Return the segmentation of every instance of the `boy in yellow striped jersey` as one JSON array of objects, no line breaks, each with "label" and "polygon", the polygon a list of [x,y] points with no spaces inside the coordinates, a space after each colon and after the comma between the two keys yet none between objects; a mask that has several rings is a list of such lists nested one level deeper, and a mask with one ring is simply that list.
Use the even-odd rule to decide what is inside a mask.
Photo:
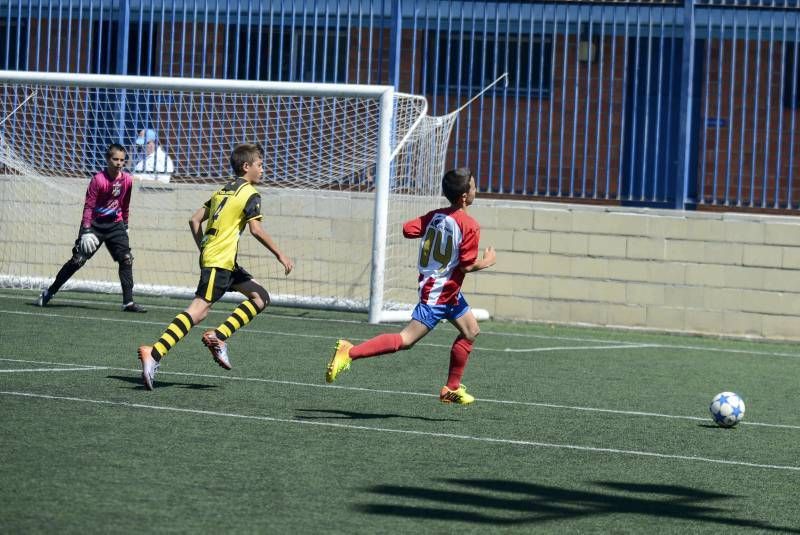
[{"label": "boy in yellow striped jersey", "polygon": [[[239,239],[246,226],[255,238],[271,252],[284,267],[287,276],[295,266],[290,258],[282,254],[269,235],[263,230],[260,195],[253,185],[261,182],[263,153],[258,145],[243,144],[236,147],[231,154],[230,162],[236,177],[212,195],[206,203],[192,215],[189,224],[200,253],[201,276],[195,297],[185,310],[177,315],[152,346],[139,346],[138,353],[142,368],[142,376],[145,387],[151,391],[154,386],[154,376],[162,359],[189,331],[193,326],[205,319],[212,305],[231,289],[238,291],[247,297],[217,329],[206,331],[201,340],[210,351],[214,360],[224,369],[231,370],[231,365],[227,351],[226,340],[237,330],[247,324],[270,303],[268,292],[247,271],[236,263]],[[207,220],[205,232],[202,227]]]}]

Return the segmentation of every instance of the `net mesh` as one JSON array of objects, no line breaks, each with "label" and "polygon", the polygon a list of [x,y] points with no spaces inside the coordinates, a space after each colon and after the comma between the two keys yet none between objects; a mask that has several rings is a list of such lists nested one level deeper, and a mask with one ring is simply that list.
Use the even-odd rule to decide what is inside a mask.
[{"label": "net mesh", "polygon": [[[23,288],[46,287],[67,258],[78,231],[86,188],[91,175],[105,167],[104,152],[112,141],[128,148],[128,169],[136,178],[129,223],[137,294],[192,295],[199,276],[196,247],[186,224],[190,216],[219,187],[230,178],[229,153],[238,143],[255,142],[264,148],[264,177],[261,187],[264,226],[283,252],[295,260],[296,270],[287,278],[278,262],[246,232],[240,242],[239,263],[268,288],[276,304],[294,304],[365,310],[369,298],[380,102],[377,98],[290,96],[228,92],[214,92],[7,84],[0,87],[4,97],[0,103],[0,242],[0,286]],[[416,300],[415,288],[417,243],[402,239],[401,222],[443,204],[439,186],[454,116],[427,117],[424,97],[395,94],[392,130],[392,154],[386,254],[384,306],[401,309]],[[75,275],[65,288],[119,292],[117,269],[109,255],[98,254]],[[173,160],[174,172],[167,174],[157,161],[152,173],[135,172],[137,163],[146,159],[146,145],[137,145],[134,140],[142,129],[154,129],[159,147]]]}]

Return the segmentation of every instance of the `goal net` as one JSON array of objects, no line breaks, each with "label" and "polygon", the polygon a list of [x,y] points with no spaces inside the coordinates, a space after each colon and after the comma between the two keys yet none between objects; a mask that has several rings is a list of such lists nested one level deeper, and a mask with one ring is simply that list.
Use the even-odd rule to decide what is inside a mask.
[{"label": "goal net", "polygon": [[[415,299],[417,242],[402,239],[401,222],[445,204],[439,190],[446,150],[455,116],[428,117],[425,97],[393,93],[391,87],[32,73],[0,72],[0,252],[0,287],[45,288],[68,257],[79,228],[86,188],[90,177],[105,166],[104,153],[110,143],[120,143],[128,149],[128,169],[135,177],[129,220],[136,294],[192,296],[199,277],[198,254],[187,220],[231,175],[228,158],[233,147],[242,142],[256,142],[264,148],[264,178],[261,186],[263,225],[284,253],[295,261],[295,270],[286,278],[281,265],[246,232],[240,241],[239,263],[268,288],[275,304],[369,311],[372,322],[395,318],[386,311],[409,310]],[[101,251],[77,273],[63,289],[120,292],[116,264]],[[172,159],[174,169],[144,167],[146,172],[135,172],[137,162],[146,159],[145,146],[136,144],[138,132],[150,129],[156,133],[158,146]]]}]

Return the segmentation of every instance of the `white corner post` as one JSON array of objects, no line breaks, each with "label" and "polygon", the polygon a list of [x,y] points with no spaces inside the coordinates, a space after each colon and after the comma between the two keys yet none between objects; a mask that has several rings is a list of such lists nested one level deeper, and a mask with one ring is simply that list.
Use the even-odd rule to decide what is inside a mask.
[{"label": "white corner post", "polygon": [[388,208],[390,184],[391,134],[394,106],[394,96],[392,90],[387,90],[380,96],[380,120],[376,178],[374,214],[373,233],[372,263],[368,319],[369,323],[379,323],[383,304],[386,255]]}]

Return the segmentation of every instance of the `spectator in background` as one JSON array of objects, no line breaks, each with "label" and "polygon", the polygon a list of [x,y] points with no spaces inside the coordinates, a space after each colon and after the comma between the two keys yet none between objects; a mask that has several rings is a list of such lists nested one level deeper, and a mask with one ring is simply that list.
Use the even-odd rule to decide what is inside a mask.
[{"label": "spectator in background", "polygon": [[158,144],[157,133],[152,129],[146,129],[139,132],[136,142],[137,145],[144,145],[144,155],[142,159],[137,162],[134,168],[134,177],[144,180],[154,180],[164,183],[169,183],[171,176],[174,171],[174,166],[172,160]]}]

